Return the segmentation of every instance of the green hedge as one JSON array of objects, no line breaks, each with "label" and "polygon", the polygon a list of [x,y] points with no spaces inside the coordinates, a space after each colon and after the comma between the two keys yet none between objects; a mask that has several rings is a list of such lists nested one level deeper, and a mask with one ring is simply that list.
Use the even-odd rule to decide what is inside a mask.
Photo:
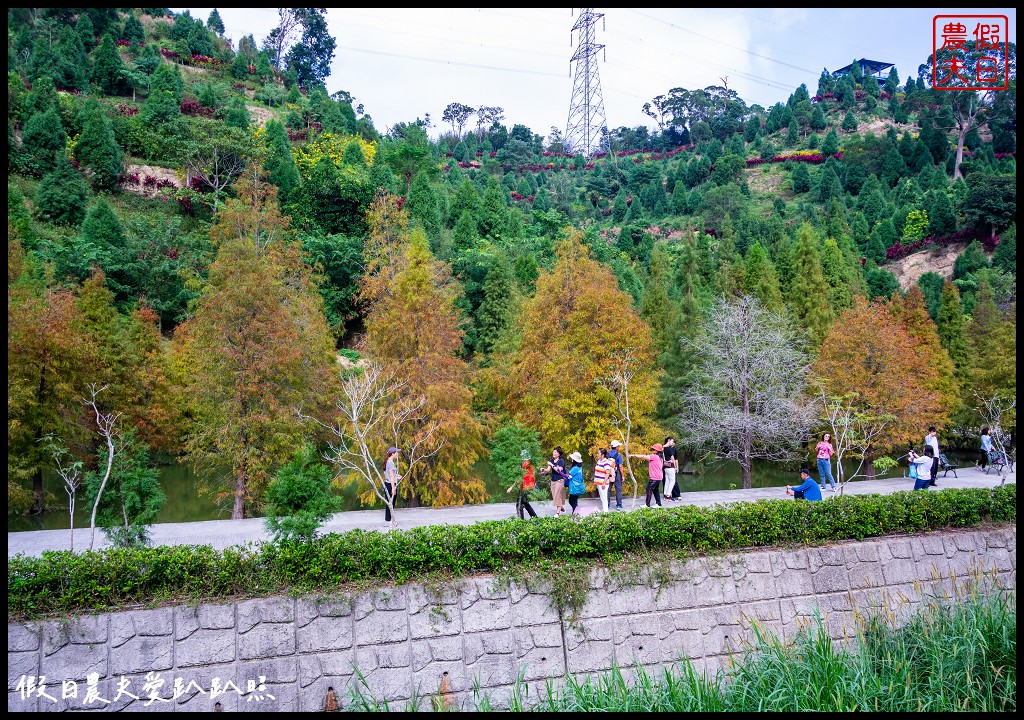
[{"label": "green hedge", "polygon": [[204,600],[266,595],[285,590],[304,592],[326,590],[354,581],[407,581],[434,573],[459,575],[535,564],[539,560],[597,559],[629,552],[673,549],[701,553],[762,546],[804,544],[978,525],[984,522],[1016,522],[1015,483],[992,489],[950,489],[934,492],[902,492],[888,495],[846,496],[815,503],[786,500],[767,500],[706,508],[689,506],[622,513],[597,513],[575,522],[562,518],[489,521],[467,526],[430,526],[386,533],[358,530],[323,536],[310,543],[237,547],[218,552],[208,546],[166,546],[137,550],[114,549],[76,554],[66,551],[44,552],[42,559],[16,555],[8,564],[8,618],[21,618],[61,612],[96,610],[175,599]]}]

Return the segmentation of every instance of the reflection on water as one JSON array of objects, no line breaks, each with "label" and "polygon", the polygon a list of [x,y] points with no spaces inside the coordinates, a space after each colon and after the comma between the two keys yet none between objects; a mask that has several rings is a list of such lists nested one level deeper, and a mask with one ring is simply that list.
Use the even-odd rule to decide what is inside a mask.
[{"label": "reflection on water", "polygon": [[[212,497],[199,495],[197,478],[191,467],[181,464],[161,466],[160,478],[167,500],[156,522],[163,523],[226,519],[230,518],[230,503],[220,510]],[[42,515],[8,519],[8,532],[68,528],[67,496],[58,476],[48,473],[44,478],[44,488],[54,497],[59,509]],[[722,490],[743,486],[739,464],[732,462],[717,462],[703,467],[696,475],[680,474],[678,479],[682,492]],[[752,470],[752,486],[757,487],[778,487],[799,482],[798,464],[788,465],[755,461]],[[473,468],[484,481],[489,497],[488,502],[514,502],[515,495],[504,493],[507,487],[496,475],[488,462],[482,460]],[[384,506],[379,503],[369,506],[359,504],[356,486],[349,485],[334,491],[342,498],[343,510],[356,510]],[[87,527],[91,508],[85,506],[84,495],[80,490],[75,513],[75,527]],[[639,461],[633,467],[638,483],[638,495],[643,496],[646,480],[646,463]],[[974,463],[974,454],[949,453],[950,458],[965,467]],[[843,463],[849,475],[856,469],[856,463]],[[888,476],[905,475],[905,467],[890,472]],[[812,474],[817,480],[817,468],[811,465]],[[628,480],[625,492],[632,493]],[[541,488],[547,487],[539,477]]]}]

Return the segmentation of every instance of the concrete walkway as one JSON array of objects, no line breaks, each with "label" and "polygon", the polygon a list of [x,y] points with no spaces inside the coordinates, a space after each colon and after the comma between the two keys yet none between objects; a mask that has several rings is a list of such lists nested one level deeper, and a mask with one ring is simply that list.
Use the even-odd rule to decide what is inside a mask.
[{"label": "concrete walkway", "polygon": [[[248,519],[156,524],[152,526],[151,536],[153,545],[179,545],[194,544],[209,545],[219,549],[268,539],[261,517]],[[506,519],[514,516],[514,503],[494,503],[444,508],[397,508],[398,529],[429,525],[467,525],[486,520]],[[665,508],[683,505],[705,506],[770,498],[787,499],[784,486],[717,491],[684,492],[681,501],[664,503]],[[20,553],[39,556],[44,550],[69,550],[70,532],[66,530],[8,532],[8,558]],[[343,532],[354,529],[387,530],[382,509],[339,512],[321,528],[323,532]],[[936,489],[955,488],[991,488],[1000,484],[1001,478],[993,473],[986,474],[971,467],[957,470],[957,477],[944,477],[940,471]],[[844,494],[884,494],[913,489],[913,481],[905,476],[847,483]],[[582,498],[578,509],[583,515],[599,511],[600,503],[597,498]],[[75,530],[75,548],[79,551],[89,546],[88,528]],[[548,502],[532,503],[541,517],[554,515],[552,504]],[[97,528],[95,547],[102,548],[110,546]],[[644,486],[640,485],[636,509],[644,507]],[[632,510],[632,496],[626,496],[623,502],[626,511]],[[1015,472],[1008,472],[1006,482],[1015,484]],[[827,491],[823,494],[826,501],[835,495]]]}]

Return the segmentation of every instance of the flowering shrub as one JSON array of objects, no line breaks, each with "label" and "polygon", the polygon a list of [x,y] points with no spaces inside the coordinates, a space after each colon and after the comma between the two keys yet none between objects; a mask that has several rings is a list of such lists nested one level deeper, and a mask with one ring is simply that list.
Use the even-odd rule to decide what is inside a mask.
[{"label": "flowering shrub", "polygon": [[117,107],[117,113],[125,117],[132,117],[140,112],[140,109],[136,106],[124,103],[120,103]]},{"label": "flowering shrub", "polygon": [[209,117],[214,114],[214,110],[211,108],[206,108],[196,101],[191,99],[187,99],[182,101],[179,107],[180,112],[184,115],[193,116],[202,116]]},{"label": "flowering shrub", "polygon": [[[372,165],[376,147],[375,143],[369,142],[358,136],[352,135],[336,135],[328,133],[319,136],[294,152],[296,163],[301,174],[305,177],[323,156],[328,156],[337,167],[341,167],[345,149],[352,140],[359,144],[367,165]],[[312,127],[320,127],[319,123],[314,123]]]},{"label": "flowering shrub", "polygon": [[1008,157],[1015,157],[1015,151],[1011,151],[1009,152],[995,153],[994,155],[995,159],[1002,159]]},{"label": "flowering shrub", "polygon": [[[774,163],[790,161],[799,162],[803,162],[811,164],[822,164],[828,159],[819,152],[807,150],[802,150],[786,155],[777,155],[768,160],[760,158],[751,158],[746,160],[746,166],[751,167],[767,163]],[[842,160],[843,152],[841,151],[831,156],[838,160]]]}]

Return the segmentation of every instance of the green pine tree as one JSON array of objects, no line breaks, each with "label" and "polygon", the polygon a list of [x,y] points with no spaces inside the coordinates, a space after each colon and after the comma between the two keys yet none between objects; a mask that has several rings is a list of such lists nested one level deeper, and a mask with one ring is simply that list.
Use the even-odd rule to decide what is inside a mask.
[{"label": "green pine tree", "polygon": [[847,133],[852,133],[856,131],[858,126],[857,120],[851,111],[847,111],[842,122],[842,130]]},{"label": "green pine tree", "polygon": [[808,333],[811,340],[816,345],[823,339],[829,328],[833,317],[829,301],[829,292],[823,275],[819,249],[819,241],[816,231],[809,223],[803,222],[798,231],[794,257],[795,263],[795,274],[788,293],[789,304],[800,323]]},{"label": "green pine tree", "polygon": [[55,169],[43,177],[36,191],[35,200],[36,209],[40,216],[59,225],[77,226],[84,220],[89,194],[89,189],[81,175],[65,158],[58,163]]},{"label": "green pine tree", "polygon": [[99,86],[104,94],[113,95],[123,94],[129,89],[128,82],[128,71],[120,57],[113,39],[109,34],[105,34],[102,39],[100,45],[95,52],[93,67],[92,81]]},{"label": "green pine tree", "polygon": [[82,131],[75,147],[75,154],[81,164],[92,171],[93,184],[98,188],[108,190],[115,186],[122,171],[123,152],[115,137],[112,122],[103,111],[98,102],[92,101],[86,107],[84,112],[85,118]]},{"label": "green pine tree", "polygon": [[498,253],[487,272],[482,288],[483,298],[476,313],[477,329],[477,351],[488,354],[513,322],[517,303],[516,284],[512,266],[506,253]]},{"label": "green pine tree", "polygon": [[37,112],[30,117],[22,135],[23,167],[31,173],[38,176],[50,173],[61,164],[66,163],[65,152],[67,137],[56,109],[52,107],[44,112]]}]

